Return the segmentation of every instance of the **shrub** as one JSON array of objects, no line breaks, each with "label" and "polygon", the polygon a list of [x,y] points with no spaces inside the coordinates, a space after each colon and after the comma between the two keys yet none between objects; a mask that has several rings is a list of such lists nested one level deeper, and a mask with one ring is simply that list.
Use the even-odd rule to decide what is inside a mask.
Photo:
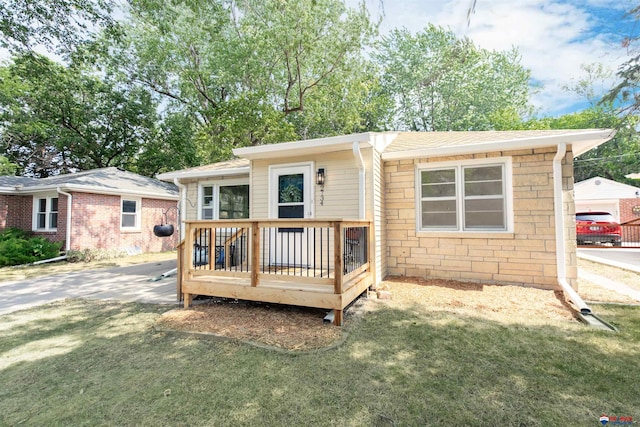
[{"label": "shrub", "polygon": [[61,242],[52,242],[42,237],[37,237],[26,231],[15,228],[7,228],[0,235],[0,266],[9,266],[26,264],[41,260],[52,258],[59,255],[62,244]]}]

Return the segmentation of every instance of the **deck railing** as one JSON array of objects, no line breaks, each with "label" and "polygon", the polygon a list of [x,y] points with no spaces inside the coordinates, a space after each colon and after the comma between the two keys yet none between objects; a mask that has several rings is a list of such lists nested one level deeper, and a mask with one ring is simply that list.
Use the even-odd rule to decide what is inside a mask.
[{"label": "deck railing", "polygon": [[370,222],[358,220],[246,220],[186,221],[185,226],[185,239],[182,248],[181,274],[183,279],[204,278],[245,278],[252,287],[260,286],[261,281],[278,281],[294,283],[303,289],[317,285],[331,286],[335,294],[344,293],[344,285],[352,278],[370,269]]}]

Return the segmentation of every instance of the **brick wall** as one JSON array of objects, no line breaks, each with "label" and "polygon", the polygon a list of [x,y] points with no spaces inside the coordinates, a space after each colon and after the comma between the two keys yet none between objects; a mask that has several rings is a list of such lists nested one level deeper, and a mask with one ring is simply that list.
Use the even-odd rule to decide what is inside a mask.
[{"label": "brick wall", "polygon": [[11,227],[15,227],[30,231],[32,227],[32,205],[33,201],[32,196],[4,195],[0,195],[0,230]]},{"label": "brick wall", "polygon": [[[387,238],[387,274],[473,281],[477,282],[514,284],[551,289],[557,288],[553,179],[552,161],[556,152],[555,148],[548,149],[525,150],[443,158],[402,160],[385,162]],[[416,231],[415,171],[417,164],[423,163],[475,159],[510,155],[512,159],[513,174],[512,178],[514,227],[513,233],[506,234]],[[572,153],[568,152],[563,163],[563,189],[565,197],[565,235],[567,239],[567,274],[569,283],[575,287],[577,274],[575,254],[575,226],[572,195],[573,175]]]},{"label": "brick wall", "polygon": [[620,223],[624,223],[635,220],[640,219],[640,210],[637,214],[633,212],[633,208],[640,205],[640,198],[633,198],[629,199],[620,199],[619,203],[620,213]]},{"label": "brick wall", "polygon": [[157,252],[175,249],[178,241],[176,214],[176,209],[171,209],[168,216],[169,222],[176,226],[176,231],[173,236],[163,238],[157,237],[153,234],[153,226],[160,223],[163,219],[162,211],[178,205],[176,201],[142,198],[141,226],[139,230],[122,230],[120,226],[120,218],[121,200],[120,196],[105,195],[85,193],[73,193],[72,226],[71,249],[75,250],[88,248],[105,249],[115,249],[140,248],[142,252]]}]

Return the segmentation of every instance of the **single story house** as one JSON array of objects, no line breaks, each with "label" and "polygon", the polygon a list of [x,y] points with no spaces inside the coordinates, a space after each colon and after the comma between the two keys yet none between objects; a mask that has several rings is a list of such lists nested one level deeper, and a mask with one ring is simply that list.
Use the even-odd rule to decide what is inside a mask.
[{"label": "single story house", "polygon": [[12,176],[0,176],[0,230],[10,227],[33,231],[35,235],[43,236],[52,241],[64,242],[64,250],[99,249],[125,250],[131,253],[174,250],[178,242],[177,234],[162,239],[153,234],[154,225],[169,221],[177,224],[179,191],[173,184],[142,176],[113,167],[109,167],[75,173],[65,174],[41,179]]},{"label": "single story house", "polygon": [[602,211],[611,213],[618,222],[623,224],[640,219],[640,188],[600,177],[594,177],[575,184],[575,196],[576,212],[589,212]]},{"label": "single story house", "polygon": [[342,310],[365,289],[389,276],[411,276],[562,289],[575,295],[577,272],[573,181],[573,158],[609,140],[615,132],[605,129],[566,130],[447,132],[372,132],[235,149],[238,159],[159,175],[159,179],[168,180],[179,186],[184,236],[179,284],[188,306],[196,294],[200,294],[333,309],[336,324],[341,322]]}]

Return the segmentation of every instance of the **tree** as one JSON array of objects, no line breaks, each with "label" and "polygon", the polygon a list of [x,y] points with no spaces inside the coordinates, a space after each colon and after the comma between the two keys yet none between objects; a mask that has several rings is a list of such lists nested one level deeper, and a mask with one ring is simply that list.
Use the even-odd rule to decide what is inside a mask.
[{"label": "tree", "polygon": [[373,56],[383,69],[382,83],[387,92],[396,101],[394,128],[419,131],[472,130],[488,130],[494,128],[493,119],[502,117],[506,114],[522,117],[531,112],[528,102],[530,73],[519,64],[520,58],[517,50],[498,52],[479,49],[468,38],[458,39],[454,33],[430,24],[420,33],[413,35],[406,29],[396,29],[382,39]]},{"label": "tree", "polygon": [[167,1],[148,0],[132,2],[130,25],[126,27],[127,44],[112,57],[123,66],[122,73],[154,92],[168,111],[175,111],[190,116],[195,127],[193,136],[200,154],[207,162],[229,158],[232,148],[341,133],[360,129],[374,119],[374,111],[368,111],[366,117],[360,114],[362,102],[370,96],[371,79],[362,55],[363,48],[372,36],[374,29],[364,8],[349,9],[340,0],[305,0],[299,1],[259,0],[192,2],[177,0]]},{"label": "tree", "polygon": [[6,157],[2,156],[0,156],[0,176],[12,175],[16,175],[15,174],[17,170],[17,165],[13,163],[10,162]]},{"label": "tree", "polygon": [[111,30],[116,30],[116,22],[112,16],[114,5],[113,0],[3,0],[0,5],[0,47],[5,48],[14,53],[22,53],[33,50],[35,46],[40,45],[58,53],[68,53],[73,51],[74,47],[90,38],[93,31],[99,28]]},{"label": "tree", "polygon": [[18,164],[22,174],[43,177],[62,172],[114,166],[131,168],[145,145],[152,138],[156,119],[155,105],[146,91],[135,87],[127,87],[73,66],[64,66],[39,55],[25,54],[14,58],[11,64],[0,69],[0,144],[10,160]]}]

